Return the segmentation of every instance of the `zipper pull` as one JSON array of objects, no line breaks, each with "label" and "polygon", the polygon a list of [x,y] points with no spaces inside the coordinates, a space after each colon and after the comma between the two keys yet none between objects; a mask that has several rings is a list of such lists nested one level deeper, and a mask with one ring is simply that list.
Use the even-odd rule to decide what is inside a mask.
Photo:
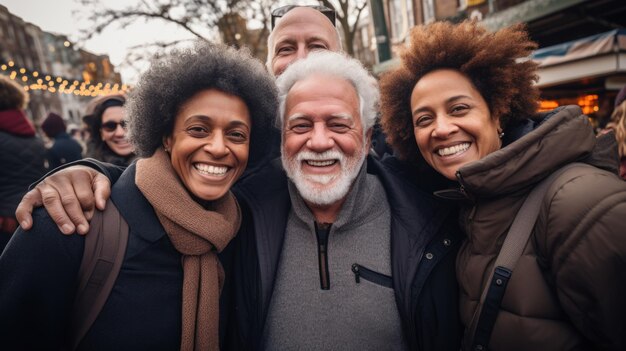
[{"label": "zipper pull", "polygon": [[355,279],[356,283],[360,283],[360,278],[359,265],[355,263],[352,266],[352,270],[355,276]]}]

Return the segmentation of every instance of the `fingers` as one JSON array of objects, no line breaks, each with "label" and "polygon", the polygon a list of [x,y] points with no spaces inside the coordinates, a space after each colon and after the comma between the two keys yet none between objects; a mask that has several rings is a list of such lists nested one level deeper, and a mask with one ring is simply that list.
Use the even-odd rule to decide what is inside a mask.
[{"label": "fingers", "polygon": [[40,207],[43,203],[41,197],[41,195],[37,189],[33,189],[26,194],[19,203],[15,213],[17,220],[20,225],[24,230],[28,230],[32,228],[32,212],[35,207]]},{"label": "fingers", "polygon": [[95,194],[95,199],[97,208],[101,210],[105,209],[106,202],[110,195],[111,191],[111,187],[109,179],[105,176],[97,172],[93,180],[93,187]]},{"label": "fingers", "polygon": [[23,198],[16,212],[18,220],[24,229],[30,229],[32,225],[32,212],[34,207],[43,205],[51,218],[57,225],[63,234],[72,234],[75,230],[80,234],[86,234],[90,228],[88,220],[92,218],[96,205],[99,209],[103,210],[110,195],[110,183],[107,177],[88,167],[82,166],[73,166],[57,172],[47,177]]},{"label": "fingers", "polygon": [[37,188],[41,194],[43,204],[52,220],[56,223],[62,233],[67,234],[72,234],[78,225],[83,229],[88,225],[77,197],[71,185],[67,180],[51,179],[58,174],[54,174],[37,185]]},{"label": "fingers", "polygon": [[[77,211],[67,214],[77,216],[79,220],[80,218],[85,216],[86,220],[90,220],[95,207],[95,202],[94,191],[92,188],[92,177],[99,173],[90,169],[79,169],[68,174],[71,185],[78,201],[79,208],[72,207],[72,211]],[[59,186],[66,186],[65,182]],[[80,211],[80,216],[78,213]],[[73,222],[77,224],[79,223]]]},{"label": "fingers", "polygon": [[72,234],[75,230],[80,234],[87,234],[89,227],[88,219],[92,217],[95,206],[95,202],[94,191],[92,187],[93,180],[99,173],[91,168],[82,166],[75,166],[64,169],[53,174],[48,177],[37,186],[42,198],[43,203],[50,216],[64,234]]},{"label": "fingers", "polygon": [[[76,231],[80,234],[86,234],[89,229],[89,221],[92,217],[95,210],[96,200],[94,193],[94,181],[98,176],[106,179],[106,187],[109,188],[109,184],[108,179],[96,171],[88,167],[80,166],[76,166],[56,173],[54,178],[51,176],[49,181],[51,186],[59,192],[60,196],[60,200],[64,208],[65,214],[76,228]],[[60,222],[56,222],[61,227],[66,221],[62,214],[59,210],[58,214]],[[51,217],[54,214],[50,213]],[[55,211],[57,210],[55,205]]]}]

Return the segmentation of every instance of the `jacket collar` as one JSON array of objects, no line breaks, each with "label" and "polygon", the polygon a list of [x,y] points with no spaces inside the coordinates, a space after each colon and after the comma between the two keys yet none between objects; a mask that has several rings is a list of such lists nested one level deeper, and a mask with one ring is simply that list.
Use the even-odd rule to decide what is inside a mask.
[{"label": "jacket collar", "polygon": [[[252,225],[260,277],[259,282],[260,294],[259,298],[260,304],[259,308],[261,312],[256,316],[261,319],[258,323],[261,327],[264,323],[271,297],[284,238],[284,234],[291,205],[289,197],[286,175],[278,158],[254,174],[239,183],[233,188],[233,192],[242,205],[249,209],[252,216]],[[262,333],[262,329],[256,332]]]},{"label": "jacket collar", "polygon": [[127,256],[130,257],[139,252],[144,248],[162,238],[166,233],[160,223],[154,212],[153,208],[135,184],[136,163],[132,163],[125,171],[114,185],[111,191],[111,199],[127,223],[132,234],[129,238]]},{"label": "jacket collar", "polygon": [[391,212],[391,244],[392,272],[396,301],[400,309],[400,314],[407,313],[403,315],[403,320],[412,325],[416,323],[412,311],[416,310],[417,297],[425,283],[429,273],[417,274],[426,251],[437,235],[452,235],[447,239],[459,237],[459,233],[444,233],[443,227],[454,227],[456,223],[454,218],[452,224],[444,221],[451,220],[454,208],[454,204],[442,201],[434,196],[419,189],[412,181],[401,177],[386,167],[387,162],[381,162],[373,158],[368,159],[368,173],[377,175],[385,189]]},{"label": "jacket collar", "polygon": [[545,120],[534,129],[508,145],[482,158],[463,167],[458,171],[457,176],[466,192],[473,197],[489,197],[504,194],[510,194],[532,185],[536,183],[564,165],[576,161],[582,160],[590,156],[596,143],[596,138],[587,116],[583,115],[578,106],[569,106],[552,111],[550,114],[539,117]]}]

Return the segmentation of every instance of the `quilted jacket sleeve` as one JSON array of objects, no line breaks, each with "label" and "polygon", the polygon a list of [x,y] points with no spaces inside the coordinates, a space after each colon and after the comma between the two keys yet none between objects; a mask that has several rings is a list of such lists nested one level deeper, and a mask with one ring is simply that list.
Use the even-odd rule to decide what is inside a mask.
[{"label": "quilted jacket sleeve", "polygon": [[615,175],[596,168],[586,167],[571,170],[560,176],[548,191],[548,195],[538,219],[538,241],[539,249],[547,267],[547,279],[554,285],[560,304],[576,328],[594,344],[594,348],[610,350],[626,350],[626,184]]}]

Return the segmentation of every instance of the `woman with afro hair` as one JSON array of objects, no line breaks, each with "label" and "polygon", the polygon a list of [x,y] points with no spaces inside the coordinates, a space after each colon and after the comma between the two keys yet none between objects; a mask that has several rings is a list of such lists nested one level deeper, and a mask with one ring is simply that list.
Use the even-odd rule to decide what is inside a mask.
[{"label": "woman with afro hair", "polygon": [[[457,24],[440,22],[414,28],[401,55],[401,66],[381,78],[382,125],[397,155],[422,171],[414,181],[419,184],[428,182],[427,174],[436,172],[450,188],[436,193],[457,200],[461,206],[461,222],[467,238],[457,257],[457,277],[460,288],[460,315],[466,330],[464,349],[523,350],[626,349],[626,186],[616,174],[617,164],[614,141],[604,137],[596,138],[588,119],[577,106],[567,106],[543,113],[536,113],[539,93],[535,85],[537,65],[527,58],[536,47],[521,24],[491,33],[474,21]],[[495,262],[511,224],[523,202],[535,185],[562,167],[573,162],[583,163],[560,174],[549,187],[543,199],[537,222],[507,285],[491,331],[481,335],[473,328],[484,286],[490,281]],[[477,335],[487,341],[479,344]]]},{"label": "woman with afro hair", "polygon": [[[128,131],[139,159],[126,168],[112,188],[107,210],[117,209],[128,226],[128,245],[110,294],[92,325],[71,326],[80,267],[85,245],[85,236],[63,236],[49,214],[42,210],[33,212],[34,224],[29,232],[18,229],[0,258],[0,326],[3,350],[219,350],[219,301],[224,282],[224,271],[217,257],[235,235],[241,225],[242,211],[230,189],[246,170],[266,163],[270,145],[266,142],[274,132],[272,121],[278,107],[278,98],[273,78],[266,72],[262,64],[244,50],[198,42],[195,46],[171,52],[153,63],[141,77],[128,102]],[[74,335],[79,327],[88,329],[81,339]],[[88,235],[105,235],[106,230]]]}]

